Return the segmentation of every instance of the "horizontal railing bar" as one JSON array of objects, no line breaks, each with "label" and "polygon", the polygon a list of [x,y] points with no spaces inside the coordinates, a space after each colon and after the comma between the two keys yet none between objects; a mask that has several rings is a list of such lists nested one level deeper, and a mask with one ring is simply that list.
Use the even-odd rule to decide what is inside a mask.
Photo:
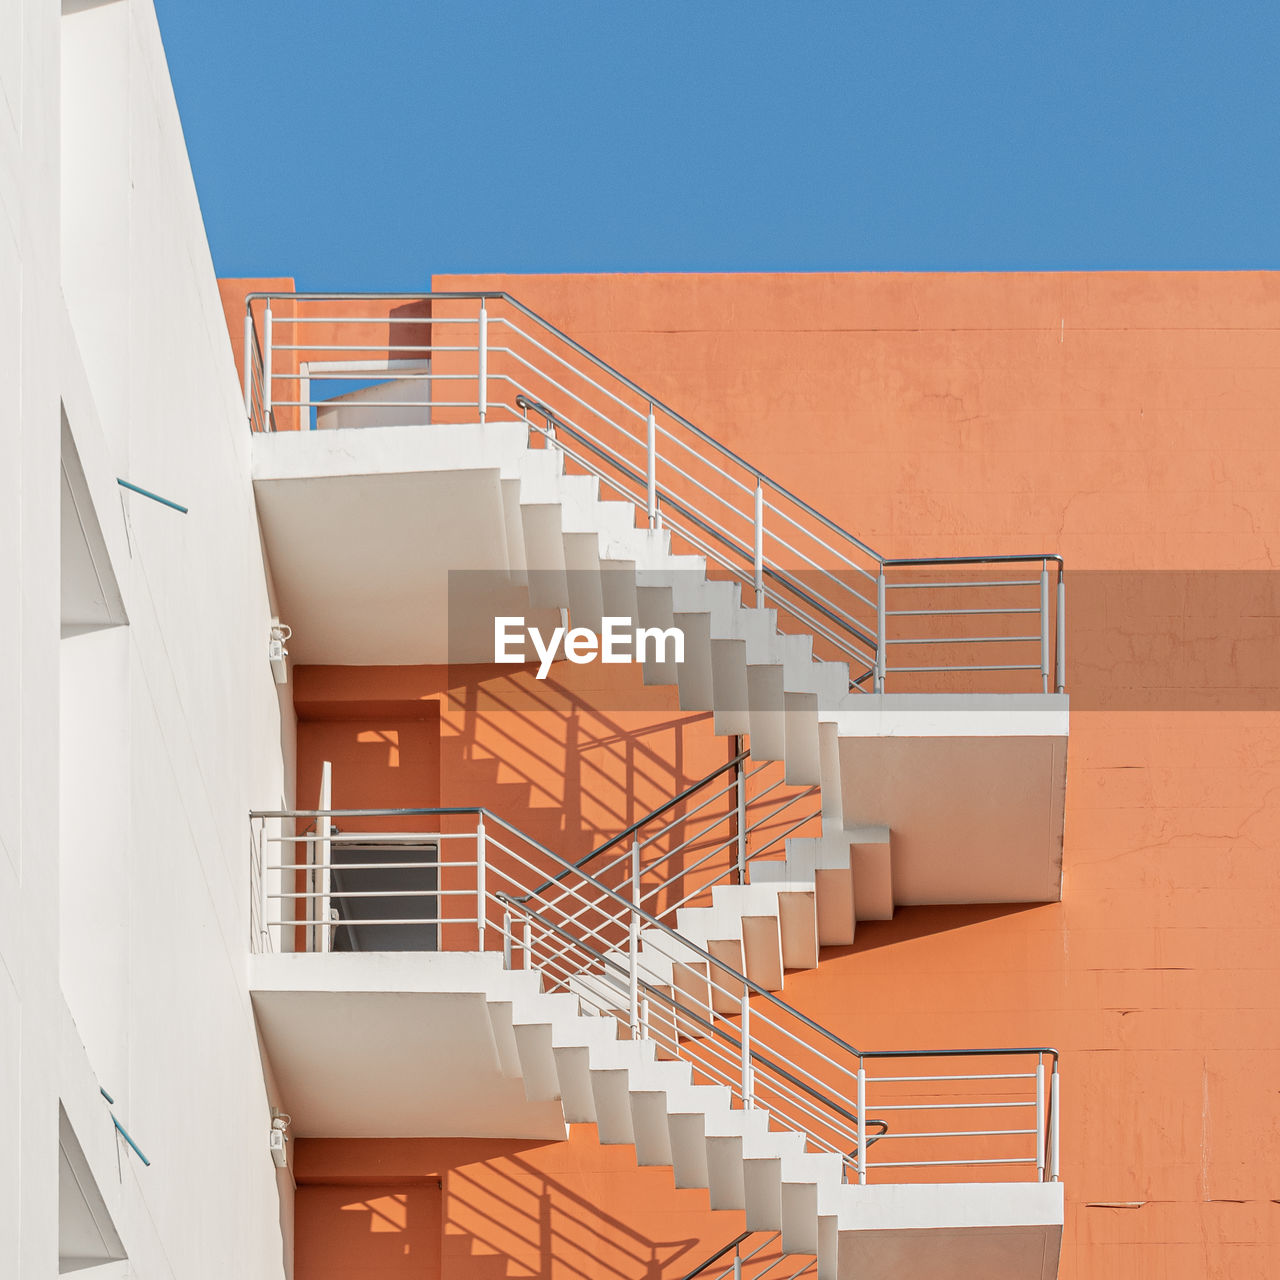
[{"label": "horizontal railing bar", "polygon": [[947,582],[886,582],[886,590],[935,589],[966,589],[988,587],[1003,587],[1040,586],[1039,578],[1032,580],[1002,580]]},{"label": "horizontal railing bar", "polygon": [[305,892],[280,892],[267,894],[268,899],[280,899],[318,901],[342,898],[373,898],[428,897],[433,898],[447,896],[474,896],[474,888],[462,889],[372,890],[361,891],[317,890]]},{"label": "horizontal railing bar", "polygon": [[[1036,1079],[1036,1072],[1026,1073],[989,1073],[950,1075],[910,1076],[867,1076],[867,1083],[899,1083],[912,1082],[919,1083],[990,1080],[1013,1079]],[[1009,1056],[1025,1056],[1037,1050],[1004,1050]],[[997,1050],[980,1050],[973,1053],[984,1053],[989,1056],[1001,1052]],[[869,1053],[863,1056],[884,1056]],[[919,1055],[913,1053],[904,1056],[914,1057]]]},{"label": "horizontal railing bar", "polygon": [[250,810],[250,818],[386,817],[403,816],[445,816],[476,815],[487,811],[479,806],[458,807],[358,809],[299,810]]},{"label": "horizontal railing bar", "polygon": [[[273,352],[288,351],[313,352],[369,352],[384,353],[390,356],[396,353],[411,353],[420,354],[441,351],[452,353],[469,353],[477,351],[477,345],[410,344],[394,343],[283,343],[273,340]],[[394,368],[356,370],[352,372],[385,372],[394,379],[397,372]],[[469,375],[474,379],[476,374]]]},{"label": "horizontal railing bar", "polygon": [[880,1136],[885,1140],[896,1139],[929,1139],[963,1137],[985,1137],[1023,1135],[1032,1135],[1038,1132],[1035,1127],[1026,1128],[999,1130],[898,1132],[890,1131]]},{"label": "horizontal railing bar", "polygon": [[1040,609],[1037,605],[1023,608],[987,608],[886,610],[886,617],[906,617],[927,616],[931,617],[985,615],[1013,615],[1040,614]]},{"label": "horizontal railing bar", "polygon": [[946,1160],[911,1161],[868,1161],[868,1169],[919,1167],[961,1167],[986,1165],[1037,1164],[1037,1157],[983,1158],[958,1158]]},{"label": "horizontal railing bar", "polygon": [[429,831],[423,832],[393,832],[340,830],[325,836],[320,836],[313,832],[296,835],[266,835],[268,843],[289,844],[322,842],[338,844],[378,846],[411,845],[447,839],[474,839],[474,831],[456,832]]},{"label": "horizontal railing bar", "polygon": [[[956,1103],[918,1103],[892,1104],[876,1103],[877,1111],[949,1110],[954,1109],[974,1109],[1019,1108],[1033,1107],[1037,1105],[1034,1099],[988,1102]],[[876,1083],[878,1078],[867,1076],[868,1085]],[[933,1079],[941,1077],[929,1077]]]},{"label": "horizontal railing bar", "polygon": [[458,917],[436,917],[381,919],[347,919],[341,918],[330,920],[295,920],[267,921],[268,928],[295,928],[304,929],[313,928],[379,925],[440,925],[444,924],[463,925],[476,924],[476,917],[460,916]]},{"label": "horizontal railing bar", "polygon": [[956,644],[1041,642],[1042,637],[1038,635],[1012,635],[1014,636],[974,637],[911,637],[886,639],[885,644],[890,645]]},{"label": "horizontal railing bar", "polygon": [[887,666],[885,671],[897,673],[954,672],[1015,671],[1041,670],[1040,663],[1030,664],[979,665],[970,664],[947,666]]},{"label": "horizontal railing bar", "polygon": [[1052,562],[1061,567],[1063,563],[1061,555],[1054,553],[1017,553],[992,555],[928,557],[882,558],[882,562],[885,567],[925,567],[968,564],[992,564],[1046,562]]}]

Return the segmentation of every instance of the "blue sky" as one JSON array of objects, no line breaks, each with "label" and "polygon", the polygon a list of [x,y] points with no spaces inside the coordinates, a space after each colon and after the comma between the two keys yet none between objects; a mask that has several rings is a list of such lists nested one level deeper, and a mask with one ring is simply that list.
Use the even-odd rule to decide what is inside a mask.
[{"label": "blue sky", "polygon": [[220,275],[293,275],[308,288],[404,289],[424,286],[433,272],[941,270],[1280,267],[1280,76],[1280,4],[1087,1],[1078,3],[785,3],[642,0],[375,0],[361,4],[287,0],[156,0],[214,258]]}]

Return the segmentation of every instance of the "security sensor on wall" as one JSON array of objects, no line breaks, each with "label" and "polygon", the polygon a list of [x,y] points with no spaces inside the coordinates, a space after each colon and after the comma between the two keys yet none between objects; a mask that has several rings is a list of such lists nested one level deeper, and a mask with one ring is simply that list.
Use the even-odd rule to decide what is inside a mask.
[{"label": "security sensor on wall", "polygon": [[269,644],[269,659],[275,681],[280,685],[286,684],[288,677],[286,641],[291,637],[291,628],[284,624],[280,623],[279,619],[273,619],[271,628]]}]

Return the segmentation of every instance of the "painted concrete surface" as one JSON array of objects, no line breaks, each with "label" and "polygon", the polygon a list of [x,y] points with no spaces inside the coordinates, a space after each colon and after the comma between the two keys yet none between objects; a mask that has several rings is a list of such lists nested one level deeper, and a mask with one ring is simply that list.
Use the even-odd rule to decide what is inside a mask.
[{"label": "painted concrete surface", "polygon": [[[1273,422],[1280,380],[1275,341],[1280,276],[1268,273],[1140,273],[436,278],[435,288],[503,287],[878,548],[895,555],[1020,551],[1033,543],[1065,555],[1069,582],[1082,571],[1272,569],[1280,514],[1280,465]],[[922,1045],[1049,1042],[1063,1048],[1064,1168],[1067,1208],[1061,1275],[1070,1279],[1266,1277],[1280,1271],[1280,1237],[1271,1174],[1280,1153],[1269,1115],[1280,1044],[1275,915],[1280,899],[1276,796],[1280,735],[1274,711],[1086,710],[1073,701],[1066,804],[1063,903],[1044,906],[910,908],[890,922],[862,924],[855,947],[788,981],[788,996],[825,1024],[864,1043]]]},{"label": "painted concrete surface", "polygon": [[[271,612],[249,479],[248,444],[209,255],[153,11],[147,3],[55,6],[23,2],[8,16],[0,61],[0,738],[0,1220],[0,1276],[39,1280],[58,1274],[60,1253],[129,1256],[102,1269],[106,1277],[283,1276],[291,1249],[290,1184],[267,1155],[268,1098],[246,986],[245,811],[288,798],[291,714],[281,707],[264,651]],[[60,487],[76,504],[64,527],[83,541],[60,574]],[[186,516],[118,487],[119,476],[187,505]],[[84,1208],[59,1216],[59,1178]],[[146,1166],[113,1126],[113,1113],[151,1162]]]}]

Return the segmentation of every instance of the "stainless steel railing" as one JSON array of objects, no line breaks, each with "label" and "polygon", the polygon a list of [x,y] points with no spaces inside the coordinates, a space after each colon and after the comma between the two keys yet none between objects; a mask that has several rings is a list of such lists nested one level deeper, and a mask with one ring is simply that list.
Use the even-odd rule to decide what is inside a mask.
[{"label": "stainless steel railing", "polygon": [[567,466],[598,477],[603,497],[631,501],[642,525],[670,530],[674,550],[704,556],[710,573],[741,584],[744,599],[777,609],[781,628],[814,636],[816,655],[848,663],[852,688],[865,691],[946,687],[1063,690],[1065,683],[1065,584],[1060,556],[1039,553],[969,558],[885,558],[508,294],[472,292],[415,294],[258,293],[247,297],[244,327],[244,396],[251,430],[262,431],[524,420],[537,440],[564,453]]},{"label": "stainless steel railing", "polygon": [[[604,881],[571,863],[487,809],[468,807],[434,809],[263,811],[252,814],[251,915],[254,950],[330,952],[354,935],[367,950],[501,950],[506,966],[536,969],[544,991],[573,994],[584,1011],[615,1020],[620,1036],[653,1041],[657,1055],[688,1061],[698,1082],[725,1086],[738,1106],[762,1109],[803,1138],[806,1149],[836,1155],[850,1180],[983,1176],[993,1169],[1044,1180],[1058,1177],[1058,1064],[1055,1050],[1045,1047],[871,1051],[858,1049]],[[555,889],[542,896],[530,891],[551,879]]]}]

